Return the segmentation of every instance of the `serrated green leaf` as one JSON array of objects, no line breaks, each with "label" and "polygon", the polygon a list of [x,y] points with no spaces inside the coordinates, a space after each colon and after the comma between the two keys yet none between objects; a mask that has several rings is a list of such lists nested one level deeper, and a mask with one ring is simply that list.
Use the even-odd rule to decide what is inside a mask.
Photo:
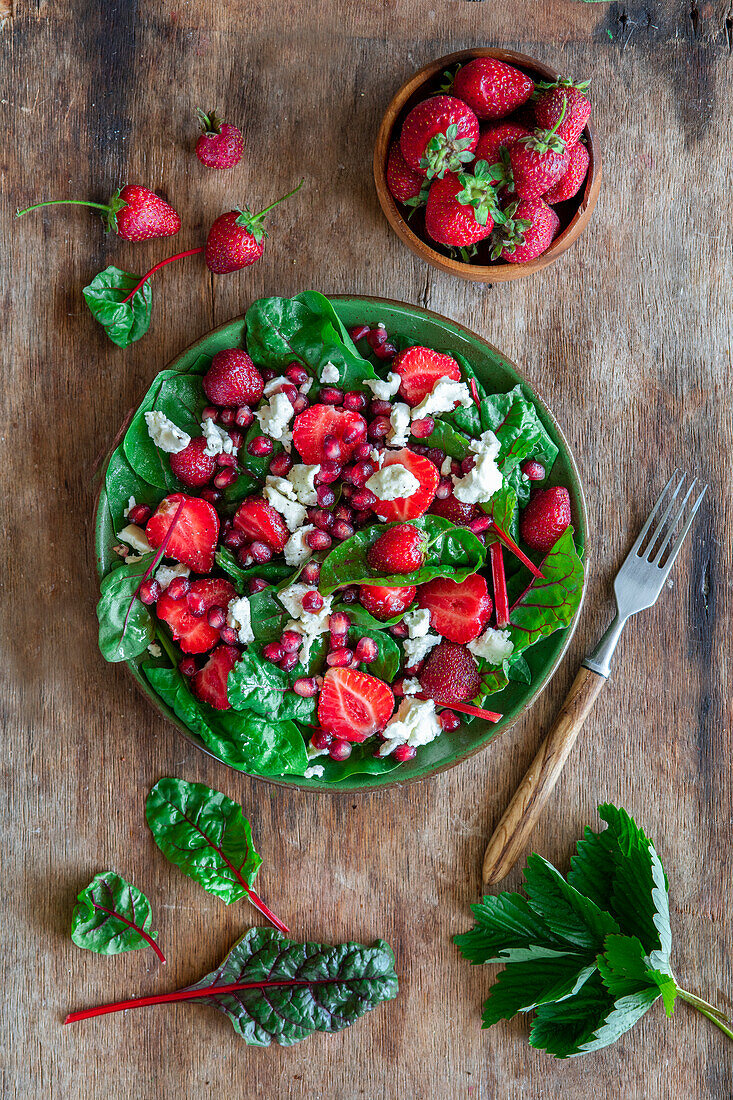
[{"label": "serrated green leaf", "polygon": [[482,1025],[485,1029],[502,1019],[511,1019],[516,1013],[529,1011],[541,1005],[558,1001],[577,993],[596,971],[595,963],[579,955],[564,954],[556,957],[535,958],[521,962],[515,962],[500,973],[486,1000],[482,1017]]},{"label": "serrated green leaf", "polygon": [[599,975],[595,973],[575,995],[558,1002],[540,1006],[532,1025],[529,1039],[531,1046],[545,1050],[559,1059],[601,1049],[615,1042],[645,1014],[659,995],[650,990],[634,994],[615,1000],[604,988]]},{"label": "serrated green leaf", "polygon": [[149,283],[144,284],[135,294],[129,302],[122,301],[139,282],[139,277],[123,271],[115,266],[110,266],[95,276],[89,285],[83,288],[83,296],[92,315],[104,328],[110,340],[122,349],[141,338],[148,330],[151,316],[152,302],[152,291]]},{"label": "serrated green leaf", "polygon": [[144,894],[132,884],[114,872],[100,872],[79,894],[73,913],[71,939],[77,946],[105,955],[113,955],[127,951],[152,947],[164,962],[162,954],[154,942],[158,937],[158,933],[152,930],[152,916],[150,903]]},{"label": "serrated green leaf", "polygon": [[537,952],[538,957],[544,957],[547,952],[554,954],[568,950],[567,941],[555,934],[529,904],[522,894],[504,892],[496,896],[487,895],[478,903],[470,906],[476,920],[476,926],[467,933],[456,935],[454,941],[464,957],[474,964],[503,961],[515,958],[515,952]]},{"label": "serrated green leaf", "polygon": [[605,936],[619,931],[619,926],[611,914],[600,909],[590,900],[570,886],[554,866],[538,854],[532,854],[528,858],[524,874],[526,890],[530,905],[554,933],[579,948],[598,952],[602,950]]}]

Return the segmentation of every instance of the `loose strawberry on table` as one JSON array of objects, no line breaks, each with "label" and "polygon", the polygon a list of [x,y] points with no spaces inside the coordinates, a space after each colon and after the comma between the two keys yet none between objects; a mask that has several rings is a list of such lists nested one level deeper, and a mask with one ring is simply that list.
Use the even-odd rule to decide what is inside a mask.
[{"label": "loose strawberry on table", "polygon": [[196,143],[196,155],[203,165],[216,169],[226,169],[234,167],[240,161],[244,151],[244,140],[241,130],[232,124],[222,121],[215,112],[205,113],[197,108],[197,113],[202,132]]},{"label": "loose strawberry on table", "polygon": [[102,211],[102,219],[108,232],[114,232],[125,241],[137,242],[176,235],[181,227],[181,219],[173,207],[153,191],[140,185],[126,185],[113,194],[107,204],[81,200],[54,200],[38,203],[16,213],[17,218],[42,207],[62,205],[81,205]]}]

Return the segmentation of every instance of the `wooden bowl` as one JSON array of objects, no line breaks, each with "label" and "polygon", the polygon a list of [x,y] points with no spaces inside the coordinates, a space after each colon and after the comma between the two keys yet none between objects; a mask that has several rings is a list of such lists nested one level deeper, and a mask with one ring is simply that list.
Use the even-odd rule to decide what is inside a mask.
[{"label": "wooden bowl", "polygon": [[435,90],[436,81],[449,67],[481,57],[490,57],[517,67],[532,77],[548,81],[560,79],[561,75],[548,66],[526,55],[502,49],[474,48],[444,56],[423,67],[401,87],[388,106],[381,123],[374,150],[373,171],[378,198],[383,211],[392,228],[406,245],[420,258],[440,270],[467,280],[488,283],[504,282],[524,277],[544,269],[560,257],[578,238],[589,222],[601,186],[601,162],[598,144],[592,124],[588,123],[584,132],[590,160],[586,181],[579,196],[558,207],[561,218],[561,230],[547,251],[533,261],[513,264],[498,260],[488,265],[471,264],[453,260],[433,247],[414,232],[402,213],[402,208],[389,192],[386,181],[386,165],[393,134],[398,134],[405,116],[414,105]]}]

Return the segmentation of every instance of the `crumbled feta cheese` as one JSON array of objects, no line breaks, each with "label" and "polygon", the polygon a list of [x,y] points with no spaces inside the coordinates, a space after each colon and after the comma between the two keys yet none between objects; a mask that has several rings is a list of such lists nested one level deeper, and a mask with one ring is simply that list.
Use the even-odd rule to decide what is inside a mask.
[{"label": "crumbled feta cheese", "polygon": [[294,408],[285,393],[276,393],[271,396],[268,402],[259,409],[255,414],[262,432],[275,440],[281,441],[285,446],[292,438],[292,433],[287,429],[294,414]]},{"label": "crumbled feta cheese", "polygon": [[470,446],[476,455],[475,465],[469,472],[462,476],[453,475],[454,495],[460,502],[473,504],[487,501],[502,487],[503,477],[496,460],[500,450],[500,443],[492,431],[483,432],[479,440],[472,440]]},{"label": "crumbled feta cheese", "polygon": [[394,463],[377,470],[366,482],[366,487],[381,500],[395,500],[409,497],[420,488],[420,481],[404,466],[400,463]]},{"label": "crumbled feta cheese", "polygon": [[329,631],[329,621],[333,596],[331,595],[324,597],[323,606],[318,612],[308,612],[303,609],[302,603],[305,593],[312,590],[311,586],[297,582],[283,589],[277,593],[278,598],[285,608],[293,618],[286,624],[286,628],[301,634],[303,638],[300,659],[302,664],[307,664],[311,648],[315,638]]},{"label": "crumbled feta cheese", "polygon": [[137,504],[135,497],[131,495],[129,498],[127,507],[124,509],[123,514],[124,518],[128,517],[130,512]]},{"label": "crumbled feta cheese", "polygon": [[187,578],[190,574],[190,569],[186,566],[182,564],[171,565],[163,564],[156,570],[155,579],[160,585],[162,590],[165,591],[173,580],[178,577],[182,577]]},{"label": "crumbled feta cheese", "polygon": [[403,621],[408,628],[408,638],[404,639],[403,648],[406,665],[410,668],[416,667],[423,661],[432,648],[440,642],[440,636],[436,634],[430,634],[429,630],[431,623],[429,609],[418,609],[406,614]]},{"label": "crumbled feta cheese", "polygon": [[185,449],[191,441],[190,436],[179,428],[160,411],[148,411],[144,415],[150,438],[159,449],[167,453],[174,454],[179,453]]},{"label": "crumbled feta cheese", "polygon": [[320,378],[321,383],[326,385],[336,383],[340,380],[340,371],[333,363],[327,362],[323,367],[321,371]]},{"label": "crumbled feta cheese", "polygon": [[513,653],[514,645],[510,638],[510,630],[497,630],[489,626],[479,637],[468,643],[468,649],[476,655],[493,665],[499,665]]},{"label": "crumbled feta cheese", "polygon": [[117,537],[121,539],[129,545],[135,551],[141,554],[150,553],[153,549],[149,542],[145,532],[142,528],[134,524],[129,524],[117,533]]},{"label": "crumbled feta cheese", "polygon": [[263,389],[263,396],[269,397],[282,391],[283,386],[289,386],[293,384],[289,379],[281,375],[274,378],[267,382]]},{"label": "crumbled feta cheese", "polygon": [[453,458],[449,455],[446,455],[445,459],[444,459],[440,469],[440,472],[443,477],[447,477],[451,474]]},{"label": "crumbled feta cheese", "polygon": [[147,647],[149,654],[154,658],[158,658],[162,656],[162,650],[159,644],[155,643],[150,643]]},{"label": "crumbled feta cheese", "polygon": [[437,415],[454,410],[458,404],[466,408],[470,407],[474,403],[466,383],[454,381],[450,379],[442,378],[437,381],[431,391],[412,411],[412,419],[421,419],[431,415]]},{"label": "crumbled feta cheese", "polygon": [[212,418],[205,418],[201,423],[202,432],[207,442],[203,452],[208,456],[214,457],[222,453],[236,455],[238,450],[229,434],[215,423]]},{"label": "crumbled feta cheese", "polygon": [[403,693],[405,696],[414,695],[421,693],[422,689],[420,682],[417,678],[408,678],[403,681]]},{"label": "crumbled feta cheese", "polygon": [[307,561],[313,552],[306,540],[309,533],[315,530],[314,525],[310,524],[299,528],[291,535],[284,548],[284,553],[286,564],[296,567]]},{"label": "crumbled feta cheese", "polygon": [[403,699],[396,712],[381,733],[386,739],[379,750],[379,757],[388,756],[398,745],[405,744],[416,747],[430,743],[441,734],[441,727],[437,717],[435,703],[432,699],[426,700]]},{"label": "crumbled feta cheese", "polygon": [[370,457],[372,461],[380,465],[384,457],[384,453],[379,451],[376,447],[372,447],[370,451]]},{"label": "crumbled feta cheese", "polygon": [[321,778],[324,774],[324,767],[321,765],[314,765],[314,766],[307,768],[304,773],[304,778]]},{"label": "crumbled feta cheese", "polygon": [[307,395],[311,389],[314,381],[312,377],[309,377],[299,388],[299,392],[304,395]]},{"label": "crumbled feta cheese", "polygon": [[298,463],[293,466],[287,476],[287,480],[292,484],[296,497],[301,504],[307,506],[314,506],[318,503],[315,485],[315,478],[321,468],[320,464],[306,464]]},{"label": "crumbled feta cheese", "polygon": [[254,635],[251,625],[251,610],[248,597],[243,596],[235,598],[229,603],[227,611],[227,625],[237,632],[240,643],[245,644],[254,641]]},{"label": "crumbled feta cheese", "polygon": [[429,609],[425,608],[420,608],[406,613],[403,620],[408,629],[409,638],[415,638],[423,636],[427,634],[431,624],[431,613]]},{"label": "crumbled feta cheese", "polygon": [[401,383],[401,378],[399,374],[395,372],[390,372],[386,381],[378,378],[372,379],[368,378],[364,379],[364,384],[371,389],[374,396],[377,400],[389,401],[394,394],[396,394]]},{"label": "crumbled feta cheese", "polygon": [[298,502],[292,483],[285,478],[268,475],[266,479],[263,494],[269,504],[282,515],[289,530],[295,532],[303,525],[306,518],[306,508]]},{"label": "crumbled feta cheese", "polygon": [[307,755],[309,760],[315,759],[320,756],[328,755],[328,748],[316,749],[310,742],[306,747]]},{"label": "crumbled feta cheese", "polygon": [[390,418],[390,429],[387,439],[390,446],[395,447],[405,447],[408,441],[410,419],[410,407],[406,404],[402,402],[396,402],[392,407]]}]

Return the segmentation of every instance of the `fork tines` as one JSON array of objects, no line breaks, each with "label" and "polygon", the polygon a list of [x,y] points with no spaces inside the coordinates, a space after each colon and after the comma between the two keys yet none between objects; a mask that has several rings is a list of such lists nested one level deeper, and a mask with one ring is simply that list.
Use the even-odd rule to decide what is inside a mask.
[{"label": "fork tines", "polygon": [[[700,485],[696,477],[692,479],[683,496],[681,494],[688,475],[676,469],[662,491],[632,548],[631,554],[635,554],[649,564],[658,566],[666,571],[670,569],[682,545],[707,490],[708,485]],[[699,493],[688,511],[687,506],[697,485]],[[655,524],[655,519],[663,507],[663,513]],[[669,546],[676,533],[676,540]]]}]

